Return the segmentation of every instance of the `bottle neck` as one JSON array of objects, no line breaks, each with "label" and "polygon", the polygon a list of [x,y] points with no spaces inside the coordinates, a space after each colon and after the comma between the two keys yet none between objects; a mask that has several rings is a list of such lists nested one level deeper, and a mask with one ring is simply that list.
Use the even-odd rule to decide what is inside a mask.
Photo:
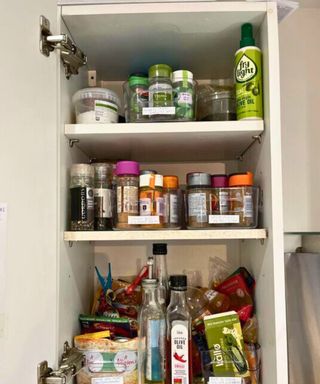
[{"label": "bottle neck", "polygon": [[187,307],[186,295],[186,291],[171,290],[170,302],[170,306],[176,306],[183,307]]},{"label": "bottle neck", "polygon": [[142,304],[145,305],[156,305],[157,303],[157,299],[156,292],[157,288],[152,288],[148,287],[143,289],[143,297]]}]

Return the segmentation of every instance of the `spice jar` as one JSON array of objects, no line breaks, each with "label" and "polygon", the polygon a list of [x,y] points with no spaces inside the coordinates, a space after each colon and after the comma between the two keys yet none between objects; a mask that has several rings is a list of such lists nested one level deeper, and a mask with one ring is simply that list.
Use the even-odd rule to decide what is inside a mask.
[{"label": "spice jar", "polygon": [[234,215],[235,219],[234,225],[237,226],[248,227],[252,227],[252,228],[257,226],[257,214],[258,192],[258,188],[253,186],[253,175],[250,171],[245,173],[240,173],[234,174],[229,176],[229,190],[230,198],[229,196],[230,206],[230,215]]},{"label": "spice jar", "polygon": [[211,178],[211,215],[215,215],[214,217],[210,216],[209,220],[210,224],[217,225],[224,225],[228,223],[228,219],[224,216],[229,214],[229,198],[228,179],[227,175],[221,174],[223,175],[212,175]]},{"label": "spice jar", "polygon": [[107,230],[112,229],[112,175],[113,165],[106,163],[96,163],[92,165],[94,169],[94,229],[98,231],[103,231]]},{"label": "spice jar", "polygon": [[146,220],[146,224],[142,224],[144,229],[154,229],[163,227],[164,219],[164,214],[165,208],[164,208],[163,185],[163,176],[158,174],[153,174],[150,173],[146,174],[140,175],[139,182],[139,198],[140,216],[145,216],[154,217],[154,219],[150,219],[150,221]]},{"label": "spice jar", "polygon": [[[157,64],[149,67],[149,108],[151,108],[149,116],[154,120],[166,120],[174,118],[174,109],[166,107],[173,107],[173,93],[171,77],[172,71],[171,67],[165,64]],[[152,110],[152,108],[163,108],[160,110]]]},{"label": "spice jar", "polygon": [[126,122],[135,122],[144,121],[148,120],[148,116],[143,116],[143,108],[148,107],[149,92],[148,89],[149,85],[149,81],[146,75],[140,74],[134,74],[129,76],[128,82],[124,83],[123,87],[124,91],[125,107],[125,112]]},{"label": "spice jar", "polygon": [[117,219],[116,228],[121,229],[129,229],[133,226],[128,224],[128,217],[138,215],[139,185],[139,163],[132,161],[121,161],[116,164],[116,170],[115,172],[117,177],[116,181],[117,203],[117,212],[116,217]]},{"label": "spice jar", "polygon": [[193,78],[193,74],[189,71],[185,70],[179,70],[172,73],[173,90],[174,100],[174,105],[176,109],[175,115],[177,120],[185,121],[189,121],[194,119],[195,115],[194,111],[195,109],[195,90]]},{"label": "spice jar", "polygon": [[211,193],[210,189],[211,185],[211,178],[210,174],[204,173],[188,173],[187,176],[187,202],[188,208],[187,227],[191,229],[198,228],[203,228],[208,227],[208,220],[211,209],[210,202],[211,204]]},{"label": "spice jar", "polygon": [[92,166],[88,164],[73,164],[70,171],[71,177],[70,183],[71,205],[71,231],[89,231],[94,229],[94,196],[93,192],[94,180],[94,170]]},{"label": "spice jar", "polygon": [[181,222],[180,207],[181,209],[180,197],[178,187],[179,189],[179,181],[177,176],[164,176],[163,180],[164,192],[164,202],[165,206],[164,223],[164,227],[169,228],[181,228]]}]

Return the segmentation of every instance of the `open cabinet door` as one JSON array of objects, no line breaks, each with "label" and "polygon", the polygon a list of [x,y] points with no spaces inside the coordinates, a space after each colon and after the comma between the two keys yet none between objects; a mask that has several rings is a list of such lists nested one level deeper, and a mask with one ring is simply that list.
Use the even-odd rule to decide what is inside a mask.
[{"label": "open cabinet door", "polygon": [[0,203],[7,203],[6,235],[1,236],[2,244],[6,240],[7,245],[0,255],[1,284],[0,303],[0,384],[11,384],[21,382],[31,384],[37,383],[37,364],[45,358],[52,364],[56,363],[57,343],[57,317],[56,313],[57,301],[57,135],[57,53],[53,52],[48,58],[39,52],[39,16],[44,15],[50,20],[52,33],[56,33],[57,21],[57,11],[56,0],[38,0],[26,1],[1,1],[0,8],[1,19],[0,28],[2,38],[1,53],[2,92],[0,105],[2,120],[0,126],[0,172],[1,178]]}]

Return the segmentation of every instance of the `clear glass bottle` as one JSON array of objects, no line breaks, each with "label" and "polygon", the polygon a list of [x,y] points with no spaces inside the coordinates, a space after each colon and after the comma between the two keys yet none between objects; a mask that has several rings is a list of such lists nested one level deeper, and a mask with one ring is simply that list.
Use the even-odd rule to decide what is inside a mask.
[{"label": "clear glass bottle", "polygon": [[185,70],[179,70],[173,72],[172,77],[173,89],[174,101],[174,105],[176,109],[175,114],[177,120],[184,121],[189,121],[195,119],[195,89],[192,72]]},{"label": "clear glass bottle", "polygon": [[192,384],[192,343],[191,339],[192,335],[191,330],[191,317],[186,299],[187,281],[187,277],[184,275],[175,275],[170,277],[170,284],[171,296],[170,303],[167,309],[167,341],[168,345],[167,362],[167,384]]},{"label": "clear glass bottle", "polygon": [[94,173],[94,206],[95,210],[94,221],[94,229],[98,231],[112,230],[112,171],[113,167],[112,164],[104,163],[93,163]]},{"label": "clear glass bottle", "polygon": [[164,195],[165,212],[164,221],[164,228],[173,228],[177,229],[181,228],[181,193],[179,193],[179,180],[177,176],[167,176],[169,175],[163,177]]},{"label": "clear glass bottle", "polygon": [[141,74],[133,74],[129,76],[128,82],[124,83],[125,110],[126,123],[133,122],[148,121],[148,116],[143,116],[143,108],[148,107],[149,91],[148,92],[149,81],[147,75]]},{"label": "clear glass bottle", "polygon": [[168,287],[167,264],[166,258],[167,252],[167,244],[161,243],[153,243],[153,254],[155,266],[155,276],[159,282],[158,289],[159,302],[165,309],[168,301],[168,295],[169,291]]},{"label": "clear glass bottle", "polygon": [[143,295],[142,304],[139,315],[139,321],[138,319],[139,329],[138,333],[139,339],[139,384],[145,383],[152,384],[164,384],[166,377],[165,370],[166,348],[166,325],[165,314],[158,300],[157,295],[158,284],[156,279],[144,279],[142,282]]},{"label": "clear glass bottle", "polygon": [[88,164],[72,164],[70,172],[71,177],[70,184],[71,206],[71,231],[89,231],[94,230],[94,195],[93,191],[94,181],[94,170],[92,166]]}]

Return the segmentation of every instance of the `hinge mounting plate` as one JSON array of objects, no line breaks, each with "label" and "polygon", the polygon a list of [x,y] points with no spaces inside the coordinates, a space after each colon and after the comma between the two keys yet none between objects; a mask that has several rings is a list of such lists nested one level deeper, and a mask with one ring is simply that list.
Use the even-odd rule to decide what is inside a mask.
[{"label": "hinge mounting plate", "polygon": [[40,18],[40,51],[44,56],[49,57],[51,52],[58,48],[61,52],[61,59],[64,65],[66,78],[69,79],[73,75],[78,74],[79,68],[87,63],[87,58],[85,54],[74,44],[67,34],[56,35],[52,35],[50,28],[50,21],[46,17],[41,15]]}]

